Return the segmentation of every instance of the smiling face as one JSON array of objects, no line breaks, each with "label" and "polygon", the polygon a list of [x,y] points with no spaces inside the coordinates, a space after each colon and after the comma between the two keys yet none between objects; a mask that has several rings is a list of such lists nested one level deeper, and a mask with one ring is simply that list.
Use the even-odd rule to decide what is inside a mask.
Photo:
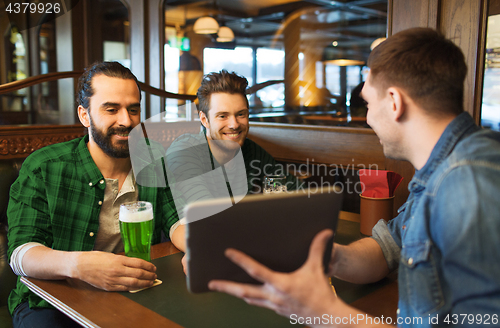
[{"label": "smiling face", "polygon": [[79,107],[80,118],[83,124],[89,128],[90,142],[94,143],[105,153],[111,157],[118,158],[124,158],[129,157],[129,152],[128,137],[129,133],[140,121],[140,96],[138,88],[134,80],[109,77],[101,74],[92,78],[92,88],[95,94],[90,98],[89,109],[87,110]]},{"label": "smiling face", "polygon": [[200,111],[200,118],[207,131],[207,140],[216,140],[231,141],[237,143],[240,147],[243,145],[248,133],[249,127],[249,112],[246,100],[243,95],[239,94],[221,93],[213,93],[210,97],[210,104],[208,114],[208,118],[204,113]]}]

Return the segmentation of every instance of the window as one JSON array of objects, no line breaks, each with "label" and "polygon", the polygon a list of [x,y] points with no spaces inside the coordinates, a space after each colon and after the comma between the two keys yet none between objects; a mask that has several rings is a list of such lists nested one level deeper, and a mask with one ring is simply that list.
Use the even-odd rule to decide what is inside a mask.
[{"label": "window", "polygon": [[[179,49],[170,47],[170,45],[166,44],[164,52],[165,54],[165,90],[169,92],[175,93],[179,93],[179,77],[180,51]],[[174,99],[166,99],[166,109],[165,120],[174,120],[179,117],[178,108],[178,100]]]},{"label": "window", "polygon": [[205,48],[203,52],[203,70],[204,74],[212,72],[217,72],[224,69],[230,72],[233,71],[247,78],[250,87],[254,84],[252,76],[253,64],[253,49],[249,47],[235,47],[235,50],[227,49]]},{"label": "window", "polygon": [[257,78],[256,76],[257,83],[261,83],[272,80],[283,82],[271,85],[258,91],[254,100],[254,107],[268,107],[277,108],[284,107],[285,103],[284,98],[284,60],[285,54],[283,50],[264,48],[258,48],[256,52],[257,60]]},{"label": "window", "polygon": [[488,17],[487,39],[483,91],[483,97],[481,111],[481,125],[486,128],[491,128],[489,129],[500,131],[500,14],[495,14]]},{"label": "window", "polygon": [[[314,122],[349,123],[349,112],[350,96],[366,75],[361,69],[366,62],[370,52],[370,45],[376,40],[386,36],[387,26],[387,0],[355,1],[348,6],[318,1],[309,2],[286,0],[251,1],[241,0],[212,2],[195,0],[183,2],[176,1],[164,6],[167,35],[165,43],[177,40],[175,45],[190,41],[190,48],[184,51],[200,62],[202,74],[226,69],[245,76],[251,86],[261,83],[270,82],[266,86],[249,96],[250,119],[262,121],[304,123],[302,116],[320,115],[324,117]],[[193,71],[178,73],[179,93],[195,94],[201,80]],[[211,34],[203,34],[203,29],[194,30],[195,23],[207,22],[206,16],[214,18],[210,23],[215,26]],[[232,31],[235,37],[222,40],[218,35],[221,26]],[[167,80],[176,75],[167,69]],[[339,116],[346,119],[332,119],[330,115]],[[358,121],[363,126],[363,116]]]},{"label": "window", "polygon": [[99,0],[95,9],[100,14],[101,18],[93,21],[99,21],[100,29],[99,33],[102,37],[102,57],[104,61],[115,61],[119,62],[126,67],[130,68],[130,30],[129,15],[127,7],[119,0]]},{"label": "window", "polygon": [[[6,73],[6,81],[11,82],[24,79],[28,76],[27,65],[28,56],[27,55],[25,39],[16,26],[10,26],[7,33],[5,34],[3,42],[5,46],[4,50]],[[29,124],[28,113],[28,97],[29,89],[27,88],[0,95],[0,125],[25,124]]]}]

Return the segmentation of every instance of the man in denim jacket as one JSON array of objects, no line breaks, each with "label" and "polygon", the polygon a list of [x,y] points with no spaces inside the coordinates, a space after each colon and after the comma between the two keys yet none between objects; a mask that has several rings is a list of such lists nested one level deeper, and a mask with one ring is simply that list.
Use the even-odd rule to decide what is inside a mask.
[{"label": "man in denim jacket", "polygon": [[[371,70],[361,94],[368,106],[367,122],[377,134],[387,157],[410,161],[417,171],[409,185],[410,195],[407,201],[399,210],[399,215],[388,224],[382,220],[373,228],[373,237],[362,239],[348,246],[335,245],[329,270],[330,275],[356,283],[367,283],[377,281],[398,268],[399,300],[398,321],[392,323],[402,326],[498,326],[500,318],[500,134],[480,129],[463,109],[463,85],[467,70],[462,52],[456,45],[431,29],[417,28],[403,31],[392,36],[373,50],[368,61]],[[333,296],[321,266],[321,256],[332,231],[322,231],[313,241],[308,259],[302,268],[290,274],[273,272],[238,251],[228,249],[227,256],[265,284],[256,286],[217,281],[210,282],[211,288],[229,293],[245,299],[249,303],[267,307],[289,318],[353,318],[363,314]],[[334,326],[335,320],[319,320],[309,326]],[[347,325],[366,324],[367,321],[346,320]]]}]

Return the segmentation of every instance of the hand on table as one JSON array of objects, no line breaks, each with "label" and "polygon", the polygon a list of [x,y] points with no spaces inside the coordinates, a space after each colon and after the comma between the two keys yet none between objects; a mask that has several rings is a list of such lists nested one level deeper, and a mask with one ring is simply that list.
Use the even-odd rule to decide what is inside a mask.
[{"label": "hand on table", "polygon": [[263,285],[244,284],[227,281],[214,280],[209,283],[210,289],[227,293],[243,299],[250,304],[268,308],[288,318],[292,313],[301,316],[320,316],[333,310],[334,304],[341,301],[333,294],[327,278],[324,273],[322,261],[326,243],[332,235],[332,230],[326,230],[319,233],[314,239],[310,247],[308,258],[302,267],[291,273],[284,273],[274,272],[241,252],[233,249],[226,250],[226,256],[232,261],[241,267],[252,277],[263,283]]},{"label": "hand on table", "polygon": [[78,252],[72,277],[82,280],[100,289],[108,291],[127,291],[151,286],[154,282],[156,278],[156,267],[151,263],[141,259],[128,257],[105,252],[92,251],[90,252]]}]

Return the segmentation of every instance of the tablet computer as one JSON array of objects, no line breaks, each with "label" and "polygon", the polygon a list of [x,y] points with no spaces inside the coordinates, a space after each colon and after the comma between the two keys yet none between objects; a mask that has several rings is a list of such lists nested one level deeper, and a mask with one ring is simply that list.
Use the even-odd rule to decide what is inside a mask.
[{"label": "tablet computer", "polygon": [[[336,230],[338,215],[342,202],[342,195],[339,190],[332,187],[317,190],[313,193],[307,190],[267,195],[248,195],[233,206],[227,207],[228,198],[196,202],[187,206],[185,210],[186,219],[187,277],[187,285],[190,292],[195,293],[207,292],[209,280],[220,279],[246,283],[260,283],[224,256],[224,251],[228,248],[233,248],[241,251],[273,270],[281,272],[291,272],[300,268],[307,258],[310,245],[316,234],[325,229]],[[324,255],[325,271],[329,262],[332,249],[328,246]]]}]

